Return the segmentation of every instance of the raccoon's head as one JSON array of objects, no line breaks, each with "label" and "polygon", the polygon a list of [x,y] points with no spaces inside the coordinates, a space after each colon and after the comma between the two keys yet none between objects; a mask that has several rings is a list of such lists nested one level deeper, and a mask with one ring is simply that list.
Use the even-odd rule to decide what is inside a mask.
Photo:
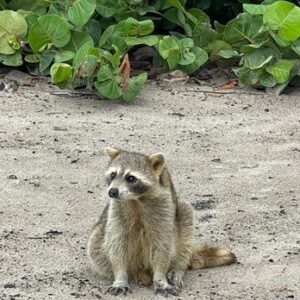
[{"label": "raccoon's head", "polygon": [[109,158],[110,162],[105,175],[108,186],[108,196],[115,199],[126,200],[137,199],[159,184],[160,177],[165,165],[164,154],[158,153],[148,156],[138,153],[125,151],[112,148],[105,148],[105,152]]}]

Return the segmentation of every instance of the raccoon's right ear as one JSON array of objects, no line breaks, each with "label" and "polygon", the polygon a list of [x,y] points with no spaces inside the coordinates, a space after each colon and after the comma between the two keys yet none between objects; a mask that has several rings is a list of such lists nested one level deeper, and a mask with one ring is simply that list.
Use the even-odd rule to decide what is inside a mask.
[{"label": "raccoon's right ear", "polygon": [[162,171],[164,166],[165,166],[165,159],[163,154],[161,153],[157,153],[150,155],[148,158],[148,160],[156,175],[158,176],[160,175]]},{"label": "raccoon's right ear", "polygon": [[111,160],[115,159],[118,155],[119,155],[120,151],[121,150],[109,147],[106,147],[104,150],[104,152],[110,159]]}]

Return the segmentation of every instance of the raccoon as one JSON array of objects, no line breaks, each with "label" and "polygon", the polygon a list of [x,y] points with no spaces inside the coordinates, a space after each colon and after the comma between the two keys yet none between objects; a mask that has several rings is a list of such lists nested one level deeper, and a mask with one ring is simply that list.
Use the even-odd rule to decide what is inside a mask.
[{"label": "raccoon", "polygon": [[214,267],[232,263],[236,260],[235,255],[228,250],[199,245],[194,239],[194,221],[193,210],[190,204],[178,200],[171,178],[165,163],[165,159],[163,153],[156,153],[148,156],[138,153],[111,148],[106,148],[105,152],[109,159],[109,165],[105,175],[108,187],[107,192],[109,200],[101,215],[100,220],[93,227],[88,243],[87,251],[91,262],[97,272],[104,277],[113,281],[112,285],[108,287],[107,292],[113,295],[132,293],[129,283],[131,281],[144,286],[154,285],[154,291],[165,296],[169,294],[177,296],[183,285],[183,277],[186,270]]}]

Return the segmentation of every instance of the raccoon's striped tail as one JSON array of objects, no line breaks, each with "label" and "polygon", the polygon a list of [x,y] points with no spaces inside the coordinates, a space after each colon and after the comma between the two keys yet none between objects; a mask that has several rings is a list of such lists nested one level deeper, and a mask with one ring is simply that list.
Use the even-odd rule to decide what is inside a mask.
[{"label": "raccoon's striped tail", "polygon": [[230,264],[236,262],[236,258],[234,254],[230,251],[222,248],[215,247],[211,247],[204,245],[198,245],[198,244],[194,246],[194,247],[190,262],[189,269],[198,269],[215,267]]}]

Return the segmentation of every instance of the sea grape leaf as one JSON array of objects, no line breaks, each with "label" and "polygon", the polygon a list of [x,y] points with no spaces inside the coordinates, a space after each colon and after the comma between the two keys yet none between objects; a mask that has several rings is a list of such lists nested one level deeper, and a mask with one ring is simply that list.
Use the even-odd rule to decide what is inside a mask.
[{"label": "sea grape leaf", "polygon": [[172,70],[177,64],[180,59],[179,45],[178,44],[175,38],[174,38],[170,36],[166,36],[162,39],[161,39],[158,46],[160,55],[166,60],[169,66],[170,70]]},{"label": "sea grape leaf", "polygon": [[68,81],[72,78],[72,68],[69,64],[63,63],[54,63],[51,68],[50,71],[51,79],[54,84],[60,84],[64,83]]},{"label": "sea grape leaf", "polygon": [[40,57],[39,71],[42,73],[49,67],[53,60],[55,55],[54,53],[43,53]]},{"label": "sea grape leaf", "polygon": [[142,73],[137,76],[131,77],[129,80],[128,88],[126,92],[123,92],[123,94],[122,98],[127,101],[130,102],[134,100],[134,99],[140,91],[147,79],[147,73]]},{"label": "sea grape leaf", "polygon": [[259,82],[262,86],[267,87],[272,87],[276,85],[276,82],[273,76],[265,71],[264,71],[257,77],[259,78]]},{"label": "sea grape leaf", "polygon": [[295,64],[296,63],[292,60],[284,59],[280,59],[274,64],[267,67],[266,66],[266,71],[272,75],[275,79],[277,83],[283,83],[287,82],[290,78],[291,71]]},{"label": "sea grape leaf", "polygon": [[227,23],[224,33],[224,40],[234,48],[238,50],[242,46],[248,44],[255,43],[259,43],[265,41],[268,37],[267,33],[263,29],[263,23],[262,16],[258,15],[253,16],[247,13],[241,13],[234,19]]},{"label": "sea grape leaf", "polygon": [[185,72],[189,74],[193,73],[194,72],[207,62],[208,58],[208,56],[207,52],[199,47],[195,47],[190,50],[195,56],[196,57],[193,63],[190,64],[185,66],[181,66],[180,69]]},{"label": "sea grape leaf", "polygon": [[19,38],[24,38],[27,33],[27,23],[24,17],[20,14],[14,11],[8,10],[0,11],[0,53],[9,55],[15,53],[18,47],[16,47],[16,42],[20,46],[19,41],[18,43]]},{"label": "sea grape leaf", "polygon": [[261,49],[256,49],[252,52],[248,53],[242,57],[241,63],[245,66],[252,70],[261,68],[270,62],[273,58],[278,56],[278,52],[273,49],[269,48],[263,48]]},{"label": "sea grape leaf", "polygon": [[263,18],[264,22],[268,25],[270,29],[274,31],[278,31],[279,37],[288,41],[293,41],[297,40],[300,36],[300,8],[296,6],[292,3],[284,1],[277,1],[266,8]]},{"label": "sea grape leaf", "polygon": [[129,36],[133,36],[137,37],[140,36],[144,36],[148,35],[152,33],[154,29],[154,24],[152,20],[149,20],[139,21],[131,17],[129,17],[129,18],[125,20],[121,27],[124,32]]},{"label": "sea grape leaf", "polygon": [[149,46],[153,46],[157,44],[158,42],[159,41],[157,36],[155,35],[148,35],[150,36],[136,37],[129,37],[125,38],[125,43],[129,46],[131,46],[143,44]]},{"label": "sea grape leaf", "polygon": [[74,0],[76,1],[71,1],[71,4],[68,10],[68,18],[73,24],[77,26],[81,26],[85,24],[89,19],[93,13],[96,7],[96,5],[95,0]]},{"label": "sea grape leaf", "polygon": [[55,56],[55,62],[59,63],[60,62],[65,62],[70,60],[74,58],[75,54],[74,52],[67,50],[62,50],[64,51],[57,52]]},{"label": "sea grape leaf", "polygon": [[88,42],[92,45],[94,44],[93,41],[92,37],[86,32],[80,31],[72,31],[70,40],[67,45],[63,47],[63,50],[69,50],[67,51],[77,52],[81,46]]},{"label": "sea grape leaf", "polygon": [[244,11],[250,13],[252,15],[263,15],[267,7],[267,5],[259,4],[243,4],[243,7]]},{"label": "sea grape leaf", "polygon": [[22,55],[21,51],[18,51],[13,54],[8,55],[0,54],[0,61],[3,65],[17,67],[17,66],[21,66],[23,63]]},{"label": "sea grape leaf", "polygon": [[30,47],[35,51],[38,51],[45,46],[49,44],[54,46],[60,48],[68,44],[71,37],[71,33],[67,24],[61,17],[51,14],[47,14],[49,15],[44,15],[38,18],[38,19],[32,26],[29,31],[28,39]]}]

